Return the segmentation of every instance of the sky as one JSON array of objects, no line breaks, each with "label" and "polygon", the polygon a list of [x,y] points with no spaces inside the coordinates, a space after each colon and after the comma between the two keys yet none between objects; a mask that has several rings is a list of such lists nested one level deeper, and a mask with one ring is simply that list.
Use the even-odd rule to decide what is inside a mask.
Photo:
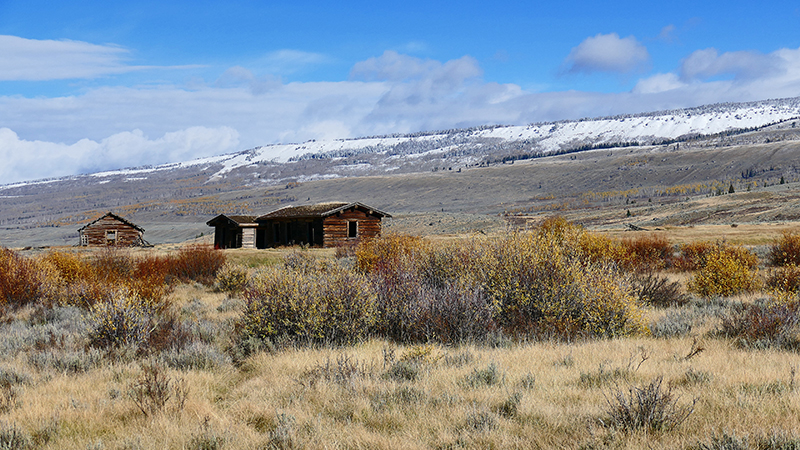
[{"label": "sky", "polygon": [[239,151],[263,145],[501,124],[510,125],[663,110],[722,102],[736,102],[800,96],[800,4],[795,1],[578,1],[432,1],[377,2],[158,0],[129,2],[87,1],[0,0],[0,184],[178,161]]}]

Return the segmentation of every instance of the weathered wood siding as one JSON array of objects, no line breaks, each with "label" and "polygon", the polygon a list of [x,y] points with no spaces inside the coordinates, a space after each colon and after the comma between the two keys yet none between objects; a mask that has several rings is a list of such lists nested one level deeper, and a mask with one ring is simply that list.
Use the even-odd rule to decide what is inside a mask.
[{"label": "weathered wood siding", "polygon": [[[324,247],[334,247],[346,245],[354,245],[361,239],[381,236],[381,218],[370,215],[367,212],[356,209],[352,209],[327,217],[323,221],[324,243]],[[349,231],[348,226],[351,221],[357,222],[357,235],[355,238],[349,237]]]},{"label": "weathered wood siding", "polygon": [[242,229],[242,239],[241,248],[256,248],[256,227],[246,227]]},{"label": "weathered wood siding", "polygon": [[[81,235],[86,237],[81,239],[82,244],[90,246],[137,246],[142,244],[142,233],[131,225],[119,221],[111,217],[105,217],[81,230]],[[113,241],[108,238],[111,232],[115,232],[115,238]]]}]

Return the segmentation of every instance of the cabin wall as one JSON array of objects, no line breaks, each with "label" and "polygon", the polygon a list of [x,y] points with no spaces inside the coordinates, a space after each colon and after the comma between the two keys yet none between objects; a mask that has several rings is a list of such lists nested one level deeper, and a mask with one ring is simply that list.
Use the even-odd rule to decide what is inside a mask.
[{"label": "cabin wall", "polygon": [[246,228],[242,228],[242,237],[241,248],[256,248],[256,228],[252,227],[248,227]]},{"label": "cabin wall", "polygon": [[[80,231],[81,237],[81,244],[91,246],[137,246],[142,244],[142,233],[138,230],[130,225],[118,221],[110,217],[101,219]],[[110,232],[116,232],[116,237],[114,241],[108,239]]]},{"label": "cabin wall", "polygon": [[323,231],[322,220],[318,219],[288,219],[286,220],[271,220],[260,223],[259,233],[261,233],[260,244],[259,248],[272,247],[303,244],[313,246],[323,246]]},{"label": "cabin wall", "polygon": [[[344,212],[327,217],[323,220],[324,236],[324,247],[332,247],[354,245],[362,239],[376,237],[380,236],[381,230],[381,218],[370,215],[366,212],[357,209]],[[357,221],[357,237],[349,237],[349,222]]]}]

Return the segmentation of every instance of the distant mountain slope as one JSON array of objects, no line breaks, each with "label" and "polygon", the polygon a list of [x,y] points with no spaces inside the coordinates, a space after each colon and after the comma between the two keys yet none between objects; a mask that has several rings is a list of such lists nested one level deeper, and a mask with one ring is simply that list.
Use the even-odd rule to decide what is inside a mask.
[{"label": "distant mountain slope", "polygon": [[[750,130],[794,119],[800,119],[800,97],[794,98],[744,103],[717,104],[685,109],[571,121],[542,123],[525,126],[492,126],[410,134],[324,141],[311,141],[300,144],[285,144],[265,146],[232,154],[157,167],[98,173],[93,176],[103,177],[118,174],[133,175],[193,166],[222,166],[212,177],[219,177],[241,168],[256,168],[267,165],[300,163],[304,161],[331,160],[343,162],[343,166],[373,165],[375,167],[345,167],[325,173],[313,172],[292,174],[303,179],[332,177],[350,175],[354,172],[393,171],[409,166],[414,170],[423,169],[417,160],[447,159],[451,165],[476,163],[487,157],[501,157],[513,153],[537,155],[622,143],[647,145],[667,141],[681,140],[700,135],[710,135],[737,130]],[[375,159],[366,156],[383,155],[383,160],[377,165]],[[347,158],[357,158],[348,164]]]},{"label": "distant mountain slope", "polygon": [[[748,103],[712,105],[694,108],[641,114],[516,126],[488,126],[454,130],[265,146],[236,153],[165,165],[124,169],[77,176],[0,186],[0,230],[66,226],[71,228],[110,210],[129,215],[149,223],[197,222],[201,218],[220,213],[263,213],[282,204],[319,200],[309,194],[299,197],[301,191],[292,188],[307,181],[417,173],[452,172],[556,154],[603,148],[635,146],[644,151],[698,150],[695,160],[703,158],[703,150],[784,141],[800,141],[800,97]],[[773,173],[777,166],[773,163],[740,161],[733,172],[707,173],[714,177]],[[675,166],[694,180],[704,179],[696,163],[691,167]],[[643,174],[644,179],[631,179],[607,188],[624,189],[623,184],[652,182],[653,174]],[[412,211],[413,204],[401,201],[393,207]],[[677,176],[664,174],[659,183],[667,183]],[[556,195],[558,186],[544,187]],[[481,211],[480,204],[470,210]]]},{"label": "distant mountain slope", "polygon": [[[443,159],[447,166],[466,166],[499,159],[505,156],[535,156],[615,145],[648,145],[687,140],[694,137],[754,130],[767,126],[800,119],[800,97],[744,103],[724,103],[684,109],[570,121],[541,123],[524,126],[490,126],[410,134],[271,145],[229,154],[178,163],[101,172],[85,175],[97,179],[123,178],[133,182],[160,172],[190,170],[206,173],[209,169],[213,170],[206,182],[210,182],[241,170],[262,183],[279,183],[294,178],[305,180],[397,171],[408,172],[434,170]],[[74,180],[81,176],[1,186],[0,191],[28,185]],[[314,161],[326,161],[325,167],[320,167]]]}]

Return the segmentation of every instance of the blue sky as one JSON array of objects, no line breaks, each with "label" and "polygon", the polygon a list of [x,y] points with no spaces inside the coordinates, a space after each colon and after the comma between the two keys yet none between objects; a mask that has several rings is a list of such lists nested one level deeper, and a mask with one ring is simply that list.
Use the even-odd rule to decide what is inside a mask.
[{"label": "blue sky", "polygon": [[694,1],[430,2],[204,1],[72,2],[0,0],[0,160],[0,184],[101,170],[190,159],[270,144],[493,124],[517,124],[694,106],[710,103],[800,96],[800,5],[796,2]]}]

